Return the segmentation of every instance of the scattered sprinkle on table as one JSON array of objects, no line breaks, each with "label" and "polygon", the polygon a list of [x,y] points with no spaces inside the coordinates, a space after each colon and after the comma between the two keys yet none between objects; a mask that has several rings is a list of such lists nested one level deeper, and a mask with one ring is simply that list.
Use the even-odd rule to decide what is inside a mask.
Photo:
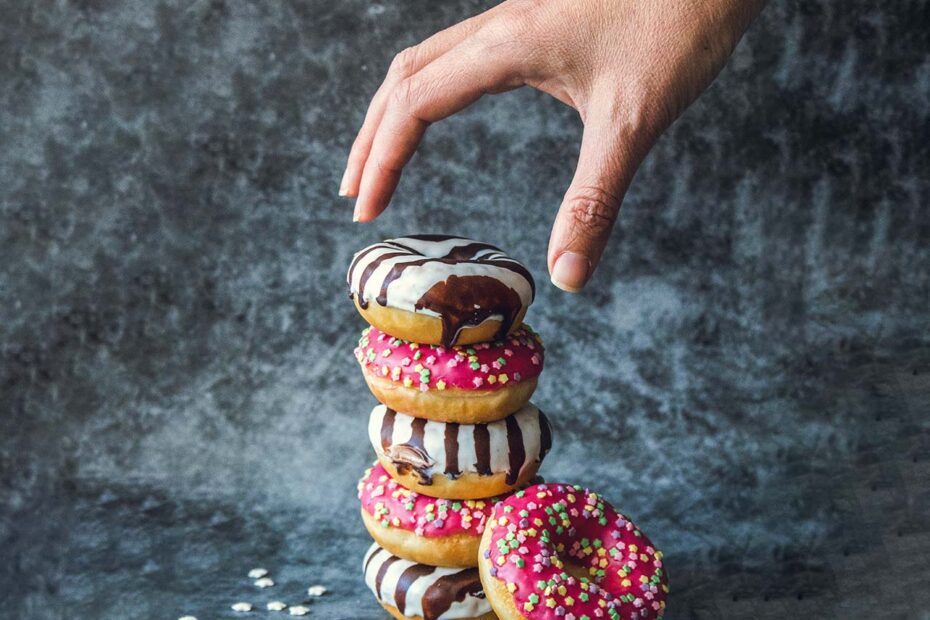
[{"label": "scattered sprinkle on table", "polygon": [[318,597],[323,595],[327,592],[327,588],[322,585],[313,585],[308,588],[308,595],[312,597]]},{"label": "scattered sprinkle on table", "polygon": [[196,620],[198,619],[194,616],[190,615],[186,615],[179,618],[177,619],[180,620]]},{"label": "scattered sprinkle on table", "polygon": [[252,568],[248,573],[248,577],[252,579],[258,579],[267,576],[269,571],[264,568]]},{"label": "scattered sprinkle on table", "polygon": [[265,588],[274,586],[275,582],[270,578],[266,577],[258,578],[254,583],[254,585],[260,588]]},{"label": "scattered sprinkle on table", "polygon": [[297,616],[301,616],[309,614],[309,608],[301,605],[291,606],[289,610],[290,615]]},{"label": "scattered sprinkle on table", "polygon": [[271,601],[267,603],[266,608],[270,611],[282,611],[287,608],[286,604],[280,601]]},{"label": "scattered sprinkle on table", "polygon": [[252,611],[253,607],[251,603],[245,602],[235,602],[231,607],[233,611],[240,612],[248,612]]}]

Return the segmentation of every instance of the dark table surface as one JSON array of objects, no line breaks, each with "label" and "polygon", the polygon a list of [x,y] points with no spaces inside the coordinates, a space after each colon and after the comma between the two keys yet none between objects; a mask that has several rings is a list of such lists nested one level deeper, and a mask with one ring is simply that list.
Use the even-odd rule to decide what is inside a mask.
[{"label": "dark table surface", "polygon": [[[237,599],[261,605],[274,598],[298,603],[313,582],[331,589],[310,607],[315,618],[382,618],[363,584],[358,563],[369,542],[357,514],[354,483],[373,456],[364,431],[372,404],[350,352],[362,324],[346,298],[343,276],[352,251],[379,239],[413,231],[452,232],[495,242],[529,264],[542,285],[528,320],[548,341],[547,369],[535,399],[554,421],[556,446],[542,469],[547,478],[591,485],[636,519],[666,553],[672,586],[669,618],[930,618],[930,185],[930,20],[925,2],[774,1],[751,30],[716,83],[664,136],[635,179],[603,265],[583,295],[565,295],[544,282],[549,224],[573,170],[581,126],[571,109],[527,90],[489,99],[432,129],[385,216],[367,227],[350,223],[350,206],[334,195],[353,133],[393,53],[488,5],[480,2],[168,2],[85,0],[73,2],[0,2],[0,560],[0,616],[12,618],[225,618]],[[269,568],[278,585],[258,591],[245,576],[255,565]]]}]

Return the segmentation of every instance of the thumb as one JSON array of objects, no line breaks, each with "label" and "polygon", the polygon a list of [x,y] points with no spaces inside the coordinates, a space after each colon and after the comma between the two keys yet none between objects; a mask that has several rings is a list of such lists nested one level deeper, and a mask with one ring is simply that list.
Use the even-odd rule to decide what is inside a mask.
[{"label": "thumb", "polygon": [[552,282],[556,287],[569,292],[579,292],[589,279],[600,260],[620,208],[623,197],[640,159],[633,147],[633,133],[613,114],[607,113],[599,117],[591,116],[585,126],[577,168],[571,184],[564,197],[554,223],[549,242],[548,265]]}]

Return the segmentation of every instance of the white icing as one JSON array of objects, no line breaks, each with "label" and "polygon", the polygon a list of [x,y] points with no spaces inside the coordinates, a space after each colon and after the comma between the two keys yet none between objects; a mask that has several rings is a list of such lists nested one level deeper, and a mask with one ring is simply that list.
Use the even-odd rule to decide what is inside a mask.
[{"label": "white icing", "polygon": [[[388,559],[394,556],[374,542],[366,554],[363,563],[363,567],[367,566],[365,573],[366,584],[379,601],[396,607],[396,590],[398,580],[405,570],[415,565],[415,563],[398,557],[385,573],[381,585],[380,591],[376,590],[376,577],[381,567]],[[442,577],[455,574],[468,569],[435,567],[432,573],[420,577],[411,584],[406,593],[404,614],[409,617],[423,615],[422,600],[427,591]],[[491,607],[486,598],[480,598],[469,594],[461,601],[453,601],[449,609],[436,620],[450,620],[475,618],[491,611]]]},{"label": "white icing", "polygon": [[[489,264],[462,261],[452,264],[433,262],[407,268],[387,289],[386,306],[437,317],[438,313],[425,309],[416,309],[416,304],[435,284],[445,281],[450,275],[465,276],[486,276],[500,281],[518,294],[524,308],[529,306],[533,299],[532,285],[523,275],[505,268]],[[347,278],[351,293],[370,303],[376,303],[384,281],[395,265],[414,262],[425,257],[436,258],[444,256],[454,248],[475,242],[469,239],[457,238],[440,241],[427,241],[404,237],[400,237],[363,249],[354,256],[359,256],[373,247],[350,271]],[[397,247],[385,245],[392,242],[400,243],[420,254],[405,254],[384,260],[372,273],[365,283],[364,290],[360,290],[362,275],[367,267],[384,255],[400,252]],[[484,249],[475,253],[475,259],[488,258],[520,264],[500,251]],[[498,314],[488,318],[502,320],[502,316]]]},{"label": "white icing", "polygon": [[[521,471],[540,460],[542,445],[540,427],[540,412],[535,405],[529,403],[512,415],[521,431],[525,455]],[[423,450],[430,459],[430,467],[423,471],[424,475],[443,474],[446,468],[445,433],[447,423],[428,419],[424,425]],[[508,472],[510,467],[506,419],[484,425],[488,430],[490,450],[490,468],[494,474]],[[477,473],[477,455],[474,438],[475,425],[458,424],[458,469],[463,472]],[[386,451],[382,446],[381,429],[388,407],[378,404],[370,414],[368,429],[370,441],[378,456],[386,456]],[[391,438],[391,446],[400,446],[409,443],[413,433],[412,425],[415,418],[405,413],[396,412]]]}]

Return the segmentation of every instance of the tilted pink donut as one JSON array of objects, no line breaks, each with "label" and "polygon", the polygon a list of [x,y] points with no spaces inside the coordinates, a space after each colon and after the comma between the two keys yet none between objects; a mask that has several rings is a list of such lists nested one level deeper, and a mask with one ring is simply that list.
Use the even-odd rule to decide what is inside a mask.
[{"label": "tilted pink donut", "polygon": [[[491,577],[502,581],[513,596],[517,611],[530,620],[579,620],[601,618],[619,619],[660,619],[665,612],[668,584],[660,553],[644,533],[597,494],[578,486],[547,483],[529,487],[510,496],[495,506],[485,537],[491,539],[482,559]],[[565,569],[567,562],[579,568],[589,576],[578,578]]]}]

